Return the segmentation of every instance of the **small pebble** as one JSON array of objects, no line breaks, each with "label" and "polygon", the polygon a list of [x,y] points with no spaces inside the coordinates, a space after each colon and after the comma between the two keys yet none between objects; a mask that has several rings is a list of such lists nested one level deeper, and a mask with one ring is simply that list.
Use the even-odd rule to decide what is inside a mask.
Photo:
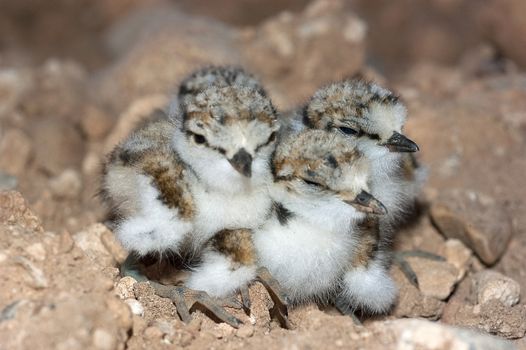
[{"label": "small pebble", "polygon": [[475,274],[473,281],[476,292],[478,303],[483,304],[493,300],[498,300],[508,307],[516,305],[520,299],[520,284],[514,280],[495,271],[486,270]]},{"label": "small pebble", "polygon": [[445,237],[459,239],[476,254],[486,265],[493,265],[505,251],[513,231],[506,206],[502,199],[497,200],[480,193],[452,190],[440,193],[440,198],[433,202],[430,209],[430,214],[433,222],[439,230]]},{"label": "small pebble", "polygon": [[458,269],[457,281],[459,281],[464,277],[469,266],[472,255],[471,250],[466,247],[460,240],[456,239],[448,239],[445,243],[445,247],[444,256],[449,264],[450,263]]},{"label": "small pebble", "polygon": [[415,258],[409,258],[408,260],[418,277],[419,281],[419,289],[424,296],[432,297],[441,300],[447,299],[452,292],[457,281],[458,271],[455,267],[447,262],[439,261],[435,261],[427,259]]},{"label": "small pebble", "polygon": [[111,280],[115,280],[120,279],[120,273],[119,268],[115,267],[106,267],[102,269],[102,271],[103,275],[111,279]]},{"label": "small pebble", "polygon": [[134,278],[127,276],[122,278],[121,278],[115,287],[115,291],[118,296],[122,299],[125,299],[134,298],[135,294],[134,293],[134,286],[137,282]]},{"label": "small pebble", "polygon": [[142,317],[144,316],[144,308],[142,304],[138,301],[136,299],[130,298],[123,301],[129,306],[129,307],[132,313],[133,314]]}]

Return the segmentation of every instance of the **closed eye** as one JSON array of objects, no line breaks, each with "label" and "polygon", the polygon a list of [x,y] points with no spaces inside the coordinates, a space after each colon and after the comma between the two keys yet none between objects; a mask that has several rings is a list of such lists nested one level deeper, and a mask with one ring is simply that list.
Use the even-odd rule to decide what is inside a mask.
[{"label": "closed eye", "polygon": [[360,134],[360,132],[355,129],[348,127],[339,127],[339,130],[345,134],[348,135],[352,136],[356,136]]},{"label": "closed eye", "polygon": [[305,179],[302,179],[305,183],[311,186],[322,188],[320,187],[324,187],[323,185],[314,181],[309,180]]}]

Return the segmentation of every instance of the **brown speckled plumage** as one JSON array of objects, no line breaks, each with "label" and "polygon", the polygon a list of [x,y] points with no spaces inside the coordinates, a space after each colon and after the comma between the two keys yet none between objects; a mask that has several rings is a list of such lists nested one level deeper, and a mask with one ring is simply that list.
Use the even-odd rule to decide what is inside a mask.
[{"label": "brown speckled plumage", "polygon": [[183,163],[171,147],[171,140],[175,126],[166,116],[159,115],[158,111],[148,123],[144,123],[124,142],[115,148],[110,155],[106,168],[113,166],[119,167],[130,167],[140,174],[146,175],[151,178],[152,184],[159,192],[159,199],[170,208],[177,209],[182,220],[189,220],[195,215],[195,209],[185,176],[187,171]]},{"label": "brown speckled plumage", "polygon": [[215,86],[198,93],[197,95],[185,98],[184,103],[184,112],[183,117],[185,124],[190,120],[210,126],[216,121],[223,125],[229,125],[241,121],[246,121],[257,120],[271,125],[276,123],[277,117],[276,110],[268,98],[257,90],[245,87],[233,86]]},{"label": "brown speckled plumage", "polygon": [[407,181],[415,181],[416,174],[415,173],[419,166],[418,162],[414,154],[404,154],[402,157],[401,161],[400,174],[401,178],[402,178]]},{"label": "brown speckled plumage", "polygon": [[186,78],[183,81],[180,85],[179,92],[179,98],[183,99],[187,97],[193,97],[208,87],[211,86],[223,87],[228,86],[243,86],[252,88],[258,91],[263,96],[267,96],[267,93],[257,78],[240,67],[234,66],[208,66],[196,71]]},{"label": "brown speckled plumage", "polygon": [[[335,126],[346,125],[360,129],[359,124],[373,103],[395,105],[399,102],[399,98],[391,92],[373,83],[357,79],[350,79],[330,84],[318,90],[312,97],[303,110],[303,122],[309,127],[319,129],[330,129],[333,125],[338,124]],[[355,118],[356,124],[351,121],[350,117]]]},{"label": "brown speckled plumage", "polygon": [[351,164],[357,167],[366,166],[359,160],[363,158],[361,153],[344,136],[328,133],[321,130],[305,130],[282,143],[278,146],[273,159],[273,169],[276,181],[287,180],[298,178],[315,182],[323,187],[330,188],[332,180],[338,178],[341,173],[341,167],[338,165],[347,166]]},{"label": "brown speckled plumage", "polygon": [[370,215],[365,218],[365,219],[358,223],[356,228],[357,238],[357,243],[354,249],[353,259],[350,263],[350,268],[367,267],[369,263],[372,259],[378,248],[379,238],[379,217]]},{"label": "brown speckled plumage", "polygon": [[174,154],[160,154],[147,155],[141,166],[144,173],[152,177],[152,184],[157,188],[160,193],[160,200],[168,207],[172,209],[177,208],[180,217],[187,220],[193,217],[195,213],[195,209],[192,196],[185,181],[185,169],[177,159]]},{"label": "brown speckled plumage", "polygon": [[252,239],[252,231],[247,229],[238,229],[234,230],[223,230],[217,233],[212,240],[212,244],[213,248],[231,258],[233,262],[245,265],[250,265],[255,263],[256,259],[256,254]]}]

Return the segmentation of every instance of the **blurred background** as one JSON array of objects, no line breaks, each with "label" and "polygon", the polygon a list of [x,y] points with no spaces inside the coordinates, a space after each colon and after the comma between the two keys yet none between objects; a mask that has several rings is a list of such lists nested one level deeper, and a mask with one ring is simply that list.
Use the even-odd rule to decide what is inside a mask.
[{"label": "blurred background", "polygon": [[[74,178],[79,188],[72,197],[80,195],[97,209],[100,205],[92,197],[98,185],[96,175],[105,154],[142,118],[154,108],[165,105],[167,98],[181,79],[195,69],[208,64],[241,64],[261,78],[277,106],[284,111],[302,103],[322,84],[359,73],[396,90],[408,104],[410,116],[407,128],[424,147],[422,156],[433,167],[430,184],[459,180],[458,170],[470,177],[469,162],[476,169],[478,157],[499,152],[514,159],[507,143],[494,148],[470,130],[462,130],[460,114],[470,115],[469,124],[477,124],[492,139],[496,138],[495,128],[484,124],[484,118],[500,123],[513,140],[524,141],[525,124],[522,71],[526,65],[526,3],[522,0],[376,0],[279,0],[228,0],[216,1],[194,0],[48,0],[0,1],[0,168],[4,188],[17,187],[33,202],[42,203],[42,198],[67,202],[67,196],[53,195],[49,182],[62,175]],[[61,212],[41,204],[39,211],[54,226],[64,224]],[[468,156],[466,143],[479,144]],[[86,222],[75,215],[65,214],[73,221]],[[440,119],[426,121],[425,115]],[[427,134],[429,126],[436,134]]]},{"label": "blurred background", "polygon": [[[399,75],[416,63],[426,61],[449,65],[456,64],[472,49],[483,44],[491,46],[497,58],[510,59],[520,66],[526,65],[526,49],[522,39],[526,28],[523,17],[526,12],[524,2],[512,0],[432,0],[423,2],[416,0],[375,0],[349,0],[342,3],[345,9],[356,14],[367,24],[367,36],[366,49],[367,63],[389,76]],[[112,48],[108,46],[108,36],[114,28],[140,11],[154,11],[163,6],[193,15],[213,18],[235,28],[257,26],[284,11],[294,14],[301,13],[308,4],[308,0],[261,1],[255,0],[225,0],[212,2],[204,0],[119,0],[113,1],[93,0],[53,0],[44,2],[36,0],[13,1],[1,0],[0,5],[0,48],[4,65],[9,56],[19,62],[40,62],[50,57],[74,59],[92,71],[107,64],[115,57]],[[144,20],[148,22],[157,22],[161,19],[155,16]]]},{"label": "blurred background", "polygon": [[[418,248],[449,256],[447,265],[420,265],[420,271],[430,277],[422,293],[400,280],[405,297],[393,312],[395,317],[424,317],[458,325],[467,325],[511,339],[522,339],[526,331],[526,303],[508,302],[475,309],[475,297],[468,295],[476,274],[493,269],[526,290],[526,180],[526,73],[526,0],[215,0],[0,0],[0,188],[21,192],[21,197],[1,197],[0,204],[7,214],[17,211],[23,197],[44,227],[49,242],[75,240],[83,250],[97,251],[93,265],[105,271],[123,258],[107,246],[112,233],[98,224],[104,220],[104,209],[96,195],[105,155],[154,109],[166,107],[171,92],[186,75],[207,64],[238,64],[260,77],[277,107],[283,112],[304,102],[320,85],[359,73],[396,91],[408,107],[409,115],[405,132],[420,145],[419,160],[429,168],[429,178],[422,197],[422,216],[397,237],[397,249]],[[0,253],[32,245],[20,236],[1,234]],[[0,291],[0,300],[9,300],[32,290],[15,278],[4,296]],[[58,276],[54,265],[44,263],[44,272]],[[77,276],[88,263],[60,276]],[[120,328],[118,340],[124,345],[128,333]],[[92,286],[87,281],[82,293],[90,296]],[[13,216],[0,214],[0,219],[10,223]],[[0,328],[0,338],[11,331]],[[49,289],[52,296],[64,289]],[[42,240],[35,235],[33,244]],[[30,327],[30,317],[24,327]]]}]

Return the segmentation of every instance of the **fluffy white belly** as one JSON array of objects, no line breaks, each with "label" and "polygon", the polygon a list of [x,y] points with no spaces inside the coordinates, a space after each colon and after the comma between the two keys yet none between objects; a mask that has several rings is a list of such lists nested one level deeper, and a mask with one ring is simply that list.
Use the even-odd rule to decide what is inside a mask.
[{"label": "fluffy white belly", "polygon": [[253,229],[262,225],[270,210],[271,205],[271,201],[267,193],[263,190],[254,192],[247,194],[230,196],[218,193],[209,193],[201,192],[196,197],[198,212],[195,222],[195,228],[196,232],[201,232],[204,239],[208,239],[220,230],[225,229],[246,228]]},{"label": "fluffy white belly", "polygon": [[294,219],[284,226],[273,220],[255,233],[254,240],[258,254],[259,261],[262,266],[266,267],[285,289],[292,301],[296,303],[311,299],[322,299],[335,285],[352,251],[350,244],[350,235],[332,232],[301,222],[300,219]]}]

